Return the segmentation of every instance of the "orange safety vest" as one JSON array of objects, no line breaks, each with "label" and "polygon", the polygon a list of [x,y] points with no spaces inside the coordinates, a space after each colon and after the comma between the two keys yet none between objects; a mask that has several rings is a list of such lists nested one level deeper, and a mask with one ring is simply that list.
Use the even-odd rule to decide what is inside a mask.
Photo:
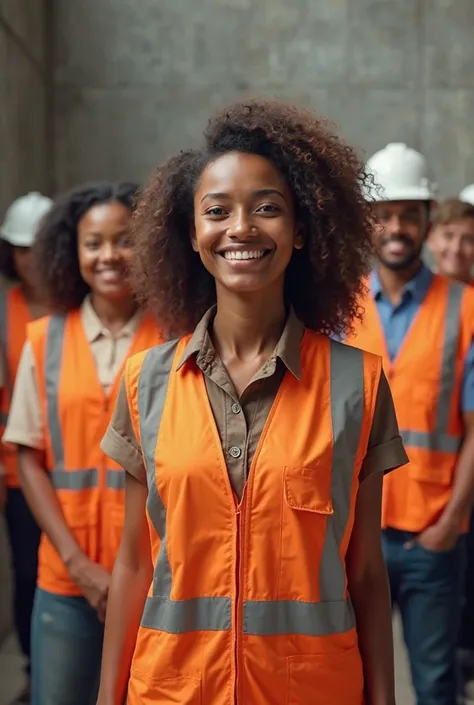
[{"label": "orange safety vest", "polygon": [[[0,395],[0,432],[2,437],[7,423],[11,400],[11,396],[22,351],[26,338],[27,325],[31,320],[31,315],[25,298],[20,285],[15,285],[11,289],[0,293],[0,347],[4,365],[5,382]],[[1,461],[6,471],[6,485],[13,488],[19,487],[18,470],[18,451],[12,447],[2,444],[1,453]]]},{"label": "orange safety vest", "polygon": [[441,515],[451,495],[455,469],[464,434],[464,429],[460,404],[464,362],[473,338],[474,324],[474,293],[469,288],[435,274],[432,283],[395,359],[391,361],[388,354],[383,331],[376,305],[371,294],[362,303],[365,310],[364,321],[355,323],[356,335],[347,342],[358,347],[381,355],[394,400],[398,423],[410,463],[384,478],[382,526],[418,533],[434,523]]},{"label": "orange safety vest", "polygon": [[[63,316],[50,316],[31,323],[28,327],[28,334],[34,357],[45,430],[45,446],[46,467],[49,472],[67,523],[84,553],[91,559],[111,572],[121,538],[124,516],[124,472],[118,464],[108,458],[100,449],[100,443],[110,421],[120,383],[121,372],[117,377],[108,397],[104,392],[99,381],[93,356],[82,325],[80,309]],[[81,594],[48,537],[43,533],[39,551],[38,586],[55,594],[73,596]],[[130,355],[156,345],[161,340],[156,325],[150,318],[144,317],[131,346]]]},{"label": "orange safety vest", "polygon": [[[381,369],[381,359],[306,330],[302,343],[302,380],[286,372],[258,444],[240,505],[232,491],[225,459],[202,374],[193,359],[176,369],[189,338],[165,344],[128,361],[125,376],[132,421],[146,461],[148,490],[147,510],[154,574],[137,637],[128,690],[127,705],[163,705],[173,702],[185,705],[294,705],[298,704],[363,705],[363,672],[352,605],[347,587],[345,559],[353,525],[359,473],[367,449]],[[233,456],[244,450],[233,447],[226,450]]]}]

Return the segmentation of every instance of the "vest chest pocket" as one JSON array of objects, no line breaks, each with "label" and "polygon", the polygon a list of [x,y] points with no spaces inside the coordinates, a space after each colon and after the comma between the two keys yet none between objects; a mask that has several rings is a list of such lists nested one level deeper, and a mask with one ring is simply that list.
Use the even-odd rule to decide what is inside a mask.
[{"label": "vest chest pocket", "polygon": [[334,512],[331,496],[331,474],[326,463],[320,463],[310,467],[284,467],[283,492],[281,512],[281,524],[279,530],[275,529],[275,547],[274,554],[279,562],[275,567],[278,573],[275,583],[275,599],[294,599],[304,601],[320,601],[320,562],[328,527],[328,520]]},{"label": "vest chest pocket", "polygon": [[292,467],[285,466],[284,471],[284,495],[286,503],[291,509],[323,515],[330,515],[334,513],[331,497],[331,474],[322,468]]}]

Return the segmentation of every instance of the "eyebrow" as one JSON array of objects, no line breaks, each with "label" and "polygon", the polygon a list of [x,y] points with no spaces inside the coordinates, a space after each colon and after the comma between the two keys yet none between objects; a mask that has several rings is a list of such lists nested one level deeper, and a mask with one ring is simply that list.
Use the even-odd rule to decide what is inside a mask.
[{"label": "eyebrow", "polygon": [[[252,196],[264,196],[277,195],[285,200],[284,194],[277,189],[273,188],[267,188],[265,189],[260,189],[256,191],[252,192]],[[230,194],[223,192],[212,192],[204,195],[201,200],[201,204],[206,198],[217,199],[223,199],[230,198]]]}]

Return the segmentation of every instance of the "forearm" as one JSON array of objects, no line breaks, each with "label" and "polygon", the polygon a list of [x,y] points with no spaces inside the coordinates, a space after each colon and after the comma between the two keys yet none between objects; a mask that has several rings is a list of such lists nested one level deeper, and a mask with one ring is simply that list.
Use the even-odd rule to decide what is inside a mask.
[{"label": "forearm", "polygon": [[464,442],[463,446],[459,455],[451,496],[445,509],[440,519],[442,523],[460,527],[462,523],[471,510],[474,498],[474,433],[471,431]]},{"label": "forearm", "polygon": [[366,698],[367,705],[395,705],[394,686],[394,663],[391,607],[388,580],[385,568],[381,560],[380,570],[367,574],[350,585],[350,592],[356,618],[359,647],[361,653],[364,671]]},{"label": "forearm", "polygon": [[67,567],[82,552],[73,534],[67,524],[60,504],[48,473],[44,469],[32,450],[27,449],[19,452],[19,472],[20,484],[28,504],[40,528],[48,537]]},{"label": "forearm", "polygon": [[133,566],[121,556],[119,551],[113,572],[108,597],[105,633],[103,651],[100,688],[97,705],[122,705],[125,699],[126,691],[132,659],[139,627],[148,590],[152,580],[152,573],[151,564]]}]

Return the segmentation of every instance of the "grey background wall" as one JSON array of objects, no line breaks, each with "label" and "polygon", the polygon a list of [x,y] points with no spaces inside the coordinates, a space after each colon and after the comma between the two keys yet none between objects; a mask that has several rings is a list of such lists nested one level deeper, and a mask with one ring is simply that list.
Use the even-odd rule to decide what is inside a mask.
[{"label": "grey background wall", "polygon": [[0,0],[0,213],[18,195],[29,190],[47,190],[51,188],[53,164],[49,158],[51,135],[48,109],[52,83],[50,79],[48,41],[46,17],[49,0]]},{"label": "grey background wall", "polygon": [[[50,191],[52,178],[52,165],[48,159],[50,137],[48,118],[48,63],[46,15],[48,0],[0,0],[0,215],[11,201],[20,194],[35,189]],[[3,518],[0,512],[0,643],[10,627],[11,617],[10,603],[11,589],[10,574],[8,568],[9,557]]]},{"label": "grey background wall", "polygon": [[443,192],[452,194],[474,179],[474,145],[472,119],[474,108],[474,46],[472,40],[474,5],[471,0],[285,0],[161,0],[56,0],[55,143],[56,186],[62,188],[89,177],[143,178],[161,158],[195,139],[211,109],[242,92],[251,91],[286,97],[312,107],[334,120],[345,138],[368,155],[389,141],[403,140],[428,154]]}]

